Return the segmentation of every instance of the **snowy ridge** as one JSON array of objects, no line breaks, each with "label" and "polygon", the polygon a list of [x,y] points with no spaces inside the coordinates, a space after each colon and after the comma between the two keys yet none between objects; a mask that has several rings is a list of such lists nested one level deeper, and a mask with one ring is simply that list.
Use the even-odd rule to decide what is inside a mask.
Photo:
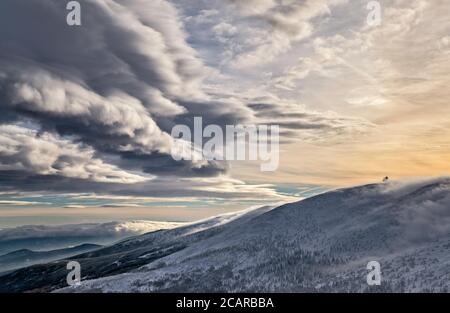
[{"label": "snowy ridge", "polygon": [[[386,292],[450,291],[450,178],[440,178],[431,180],[375,184],[332,191],[294,203],[273,207],[267,207],[216,217],[168,230],[163,230],[138,236],[108,247],[75,257],[81,263],[83,280],[80,285],[56,290],[60,292],[290,292],[361,292],[365,291]],[[57,281],[47,279],[37,283],[29,277],[41,277],[42,270],[58,274],[63,263],[51,263],[44,268],[31,268],[0,280],[0,286],[4,284],[6,288],[24,291],[51,291],[65,286],[65,276],[59,277]],[[367,273],[366,266],[369,261],[377,261],[381,264],[382,286],[368,286],[366,280]]]},{"label": "snowy ridge", "polygon": [[[295,203],[283,205],[274,209],[266,208],[250,211],[222,223],[214,222],[217,218],[201,222],[197,225],[214,224],[193,234],[189,227],[175,229],[154,240],[166,240],[184,244],[185,248],[154,261],[132,272],[84,282],[79,286],[63,289],[63,292],[101,291],[106,292],[204,291],[371,291],[411,292],[418,291],[448,291],[450,286],[450,178],[441,178],[411,182],[394,182],[370,185],[333,191]],[[383,282],[380,287],[369,287],[366,282],[367,271],[365,267],[369,260],[375,260],[381,263]]]}]

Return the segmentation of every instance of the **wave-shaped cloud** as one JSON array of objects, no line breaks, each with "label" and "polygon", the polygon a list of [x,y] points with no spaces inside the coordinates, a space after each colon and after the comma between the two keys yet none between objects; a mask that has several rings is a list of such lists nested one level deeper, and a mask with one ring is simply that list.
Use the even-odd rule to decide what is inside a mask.
[{"label": "wave-shaped cloud", "polygon": [[[226,86],[214,90],[209,80],[221,77],[220,69],[211,67],[193,47],[184,23],[199,12],[189,12],[184,5],[176,1],[112,0],[80,0],[82,11],[82,26],[71,27],[66,24],[66,2],[56,0],[2,0],[0,4],[0,27],[9,31],[0,33],[0,119],[2,138],[9,145],[2,148],[0,157],[1,187],[7,189],[34,190],[116,192],[123,194],[140,194],[156,192],[173,195],[175,191],[199,193],[200,186],[211,186],[213,193],[236,192],[236,186],[228,189],[231,179],[225,175],[230,167],[225,162],[209,161],[175,161],[170,155],[173,139],[169,134],[174,124],[192,125],[193,116],[202,116],[205,124],[243,124],[277,123],[282,126],[282,135],[288,138],[315,138],[328,134],[337,135],[348,132],[359,132],[371,126],[362,119],[353,119],[330,114],[323,118],[305,109],[286,118],[286,110],[291,110],[295,105],[286,107],[279,99],[273,98],[269,109],[253,103],[260,103],[261,97],[251,97],[228,90]],[[290,32],[280,20],[291,23],[298,13],[305,22],[322,14],[327,5],[322,1],[317,5],[309,2],[303,6],[292,5],[294,16],[284,13],[283,5],[262,7],[263,18],[273,24],[274,30],[291,40]],[[176,180],[180,177],[216,177],[215,182]],[[233,35],[237,30],[225,30],[224,25],[214,28],[218,35]],[[153,175],[164,178],[151,184],[142,183]],[[253,18],[240,6],[237,11],[247,19]],[[118,186],[124,183],[136,183],[136,189]],[[272,11],[277,14],[277,23],[270,22]],[[176,185],[174,189],[168,191],[163,187]],[[242,188],[242,180],[236,184]]]},{"label": "wave-shaped cloud", "polygon": [[0,160],[2,170],[21,170],[28,172],[44,175],[56,175],[66,177],[84,179],[100,182],[121,183],[133,183],[142,182],[150,179],[150,177],[145,177],[129,173],[94,157],[95,151],[90,148],[84,148],[79,144],[75,144],[69,141],[48,133],[40,134],[33,130],[15,125],[0,125]]},{"label": "wave-shaped cloud", "polygon": [[[207,71],[194,51],[185,41],[186,37],[174,6],[166,1],[151,1],[131,0],[125,4],[114,0],[81,1],[82,13],[82,26],[74,28],[67,25],[65,3],[58,1],[7,1],[0,3],[1,26],[11,30],[1,35],[0,52],[0,109],[2,122],[9,124],[31,120],[37,130],[64,136],[65,141],[79,141],[95,150],[98,158],[121,159],[132,159],[123,163],[133,170],[142,170],[142,163],[150,164],[164,158],[168,164],[159,164],[158,174],[164,175],[165,169],[171,173],[173,163],[170,153],[173,140],[169,133],[171,119],[188,111],[178,100],[195,100],[205,96],[198,85]],[[193,162],[183,161],[177,166],[179,176],[194,175],[190,170],[204,168],[204,175],[216,175],[224,171],[224,167],[212,162]],[[29,165],[27,169],[41,175],[45,172]],[[50,136],[41,136],[39,142],[43,144]],[[49,168],[44,174],[61,173]],[[136,157],[144,161],[132,164]],[[118,155],[118,158],[109,158],[108,154]],[[24,148],[22,154],[27,154]]]}]

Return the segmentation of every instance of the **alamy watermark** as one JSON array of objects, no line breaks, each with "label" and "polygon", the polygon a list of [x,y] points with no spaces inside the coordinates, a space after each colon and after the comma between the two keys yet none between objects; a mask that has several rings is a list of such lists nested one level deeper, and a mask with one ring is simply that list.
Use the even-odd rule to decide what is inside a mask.
[{"label": "alamy watermark", "polygon": [[265,172],[278,170],[279,162],[279,125],[227,125],[224,127],[212,124],[203,127],[203,122],[202,117],[194,117],[193,135],[188,125],[175,125],[172,129],[171,135],[174,139],[174,144],[172,147],[171,154],[173,158],[178,161],[183,160],[190,160],[197,161],[206,160],[211,161],[215,160],[219,161],[223,160],[230,161],[261,161],[260,169]]},{"label": "alamy watermark", "polygon": [[73,261],[71,261],[67,264],[66,269],[71,271],[66,275],[66,281],[69,286],[76,286],[80,284],[81,282],[81,266],[79,262]]},{"label": "alamy watermark", "polygon": [[72,26],[81,26],[81,6],[79,2],[77,1],[71,1],[67,3],[66,8],[69,12],[66,19],[67,25]]},{"label": "alamy watermark", "polygon": [[375,286],[373,285],[380,286],[381,284],[381,266],[379,262],[377,261],[371,261],[367,264],[366,269],[370,271],[367,275],[367,284],[370,286]]}]

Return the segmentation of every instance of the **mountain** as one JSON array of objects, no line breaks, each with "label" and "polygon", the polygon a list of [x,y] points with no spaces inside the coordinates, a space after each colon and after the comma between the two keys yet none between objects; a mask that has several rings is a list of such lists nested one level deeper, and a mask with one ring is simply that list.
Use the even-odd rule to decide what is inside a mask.
[{"label": "mountain", "polygon": [[[413,182],[387,182],[332,191],[297,202],[276,207],[268,207],[220,216],[168,230],[163,230],[134,237],[117,244],[70,258],[81,263],[82,282],[79,286],[65,287],[67,259],[44,265],[38,265],[16,271],[0,278],[0,292],[30,291],[39,292],[55,290],[59,292],[307,292],[388,292],[450,291],[450,178],[441,178]],[[380,286],[369,286],[365,278],[370,271],[365,268],[370,261],[380,262],[382,279]]]},{"label": "mountain", "polygon": [[182,225],[184,223],[165,222],[138,220],[139,221],[120,222],[98,223],[75,224],[50,226],[42,225],[28,225],[11,228],[0,229],[0,254],[4,254],[18,250],[27,249],[38,251],[45,251],[66,248],[72,246],[80,245],[87,242],[103,245],[107,245],[122,239],[161,229],[167,229]]},{"label": "mountain", "polygon": [[0,256],[0,271],[5,272],[24,267],[29,266],[40,263],[44,263],[86,252],[94,250],[103,247],[95,244],[83,244],[78,246],[62,249],[53,250],[47,251],[34,251],[27,249],[23,249],[19,250]]}]

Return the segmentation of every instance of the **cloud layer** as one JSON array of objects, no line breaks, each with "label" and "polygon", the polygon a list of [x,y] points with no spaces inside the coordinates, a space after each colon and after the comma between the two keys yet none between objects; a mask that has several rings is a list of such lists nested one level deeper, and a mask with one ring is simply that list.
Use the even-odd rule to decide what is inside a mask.
[{"label": "cloud layer", "polygon": [[[174,117],[188,112],[180,101],[194,101],[205,97],[198,84],[207,71],[194,51],[185,41],[186,36],[178,19],[178,11],[168,1],[128,1],[126,6],[117,1],[108,0],[96,1],[81,1],[82,11],[82,27],[67,27],[65,3],[58,1],[20,1],[3,1],[0,5],[2,29],[11,29],[9,33],[2,33],[1,44],[0,79],[1,121],[10,125],[17,123],[24,125],[20,130],[23,137],[28,123],[33,125],[31,132],[45,132],[46,136],[35,137],[33,145],[52,146],[52,158],[67,154],[61,144],[55,144],[55,140],[76,146],[84,146],[89,159],[95,151],[97,163],[106,158],[115,163],[124,158],[123,164],[131,167],[118,172],[127,178],[123,182],[141,181],[141,177],[125,171],[150,171],[152,163],[159,162],[158,174],[173,173],[172,165],[178,169],[179,176],[194,175],[191,168],[205,175],[218,175],[224,168],[208,162],[196,163],[183,162],[173,165],[169,154],[173,141],[169,133]],[[118,182],[118,179],[100,178],[105,175],[103,168],[90,166],[91,171],[101,171],[98,173],[76,173],[79,169],[73,168],[71,175],[69,167],[84,161],[79,160],[66,163],[63,169],[55,170],[53,160],[41,160],[37,165],[35,149],[18,146],[28,144],[16,140],[16,150],[20,150],[21,160],[17,159],[28,173],[90,179],[105,182]],[[12,160],[19,156],[17,152],[6,155]],[[139,158],[142,162],[125,162]],[[35,160],[26,165],[24,160]]]},{"label": "cloud layer", "polygon": [[[450,126],[448,118],[449,28],[445,1],[405,0],[382,0],[382,23],[377,27],[368,27],[366,3],[342,0],[199,0],[194,2],[189,0],[81,0],[82,26],[70,28],[66,23],[66,2],[57,0],[2,0],[0,4],[0,29],[9,30],[0,33],[0,192],[49,193],[94,193],[99,195],[148,196],[165,198],[192,197],[287,200],[275,191],[272,183],[347,182],[351,179],[369,180],[391,171],[400,176],[415,174],[441,174],[448,158],[448,137]],[[192,127],[195,116],[202,116],[204,124],[279,124],[281,131],[281,169],[269,176],[258,173],[259,164],[233,163],[210,161],[175,161],[170,154],[174,140],[169,134],[176,123]]]},{"label": "cloud layer", "polygon": [[[174,161],[170,154],[174,140],[169,134],[173,125],[180,123],[192,126],[193,117],[202,116],[205,124],[279,123],[286,138],[316,139],[343,133],[364,131],[370,125],[363,120],[343,117],[330,112],[323,116],[300,105],[288,104],[276,96],[265,93],[254,95],[238,94],[230,87],[216,88],[210,83],[216,76],[218,85],[224,75],[197,51],[190,42],[196,34],[189,34],[184,23],[208,23],[208,19],[217,17],[217,11],[200,8],[193,12],[184,2],[130,0],[125,2],[112,0],[81,0],[82,26],[70,28],[66,23],[67,10],[63,1],[5,0],[0,3],[0,27],[9,31],[0,33],[0,139],[2,143],[0,157],[2,189],[43,190],[90,190],[116,192],[119,184],[137,184],[132,188],[126,187],[122,193],[151,193],[161,189],[158,183],[168,177],[217,177],[205,184],[200,178],[195,183],[177,180],[175,189],[163,195],[195,190],[197,184],[219,192],[218,186],[232,182],[244,190],[241,182],[224,176],[229,167],[225,162],[199,161]],[[233,62],[250,64],[251,59],[262,61],[260,54],[268,52],[274,58],[296,42],[309,36],[312,19],[329,13],[329,9],[342,1],[298,2],[264,1],[252,3],[231,1],[222,4],[232,16],[271,29],[266,41],[254,36],[254,43],[242,43],[242,51]],[[211,31],[220,39],[244,35],[250,28],[239,29],[224,21],[212,26]],[[235,186],[221,191],[237,190]]]},{"label": "cloud layer", "polygon": [[52,175],[73,178],[90,180],[95,182],[116,183],[136,183],[145,181],[151,178],[132,174],[122,170],[113,165],[107,164],[101,160],[94,157],[95,151],[91,148],[84,148],[79,144],[74,144],[68,140],[64,140],[54,135],[47,133],[40,134],[30,129],[13,125],[0,125],[0,156],[1,170],[6,171],[16,170],[43,175]]},{"label": "cloud layer", "polygon": [[137,235],[162,229],[169,229],[183,225],[183,223],[167,222],[141,221],[131,221],[129,222],[114,222],[98,224],[94,223],[86,224],[75,224],[55,226],[33,225],[29,225],[12,228],[0,229],[0,242],[5,241],[23,239],[70,237],[96,237],[105,238],[103,237],[116,238],[118,237],[123,238],[129,236]]}]

